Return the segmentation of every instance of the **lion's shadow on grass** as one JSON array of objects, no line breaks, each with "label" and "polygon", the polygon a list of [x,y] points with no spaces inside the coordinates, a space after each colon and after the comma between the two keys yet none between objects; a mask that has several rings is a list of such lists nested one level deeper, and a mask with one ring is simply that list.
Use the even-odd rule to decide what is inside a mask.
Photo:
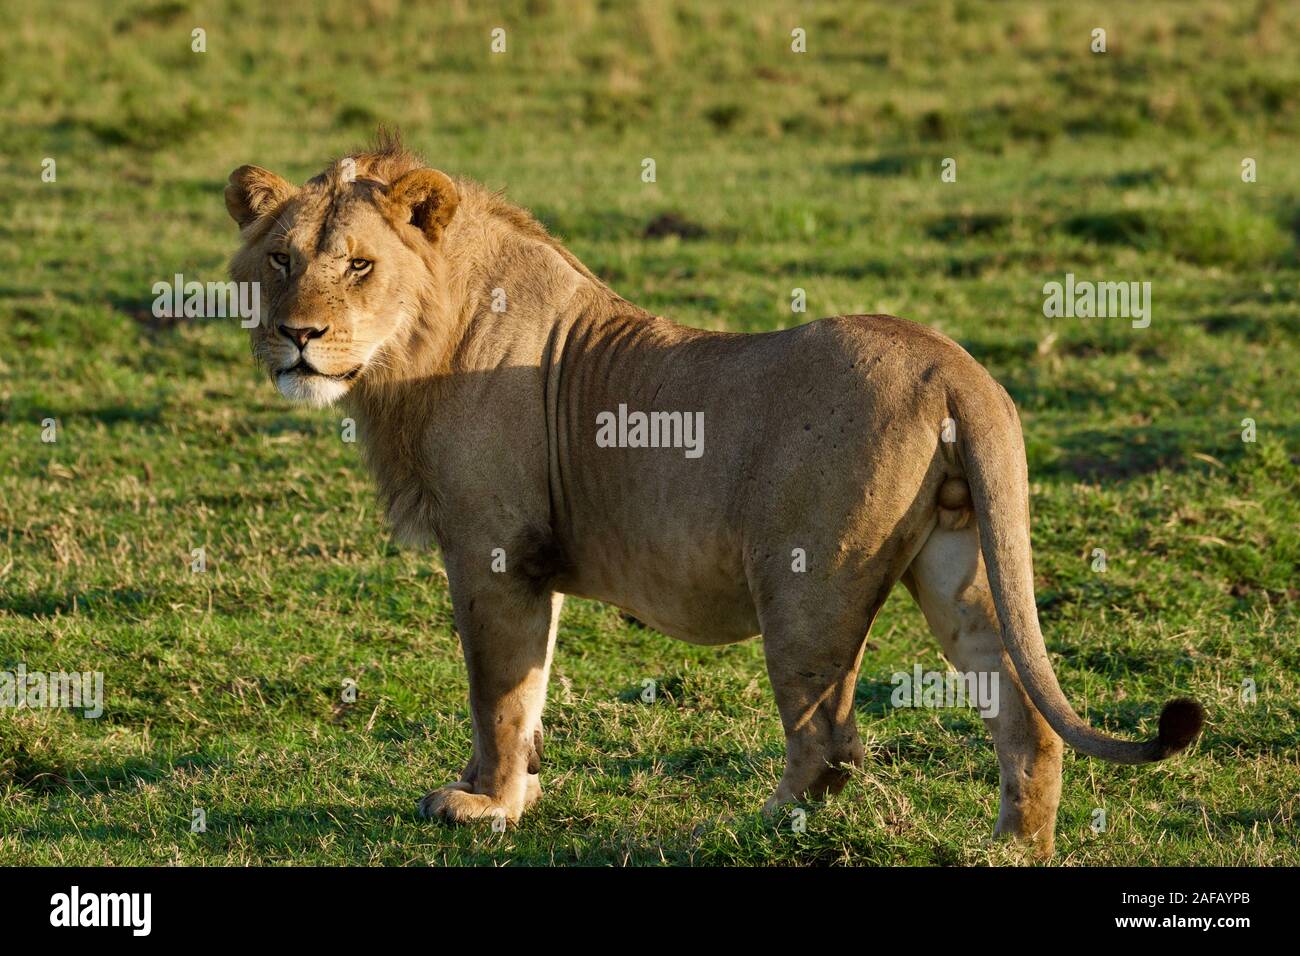
[{"label": "lion's shadow on grass", "polygon": [[[191,832],[192,818],[188,802],[181,805],[184,812],[174,822],[172,842],[200,841],[205,852],[220,854],[224,848],[244,850],[253,847],[273,856],[262,863],[274,863],[273,853],[277,849],[286,854],[316,847],[322,839],[340,839],[354,846],[356,857],[363,859],[376,832],[391,830],[392,826],[416,823],[415,800],[359,807],[345,804],[322,804],[306,806],[211,806],[204,809],[202,832]],[[19,840],[57,841],[61,839],[82,839],[104,844],[127,843],[140,839],[138,829],[128,824],[83,820],[46,819],[37,826],[20,828],[11,833]]]},{"label": "lion's shadow on grass", "polygon": [[771,762],[783,759],[785,749],[771,746],[741,751],[714,746],[688,746],[666,753],[641,756],[606,757],[599,764],[598,771],[602,776],[629,781],[638,774],[663,775],[690,779],[698,783],[705,784],[716,780],[737,781],[762,773]]},{"label": "lion's shadow on grass", "polygon": [[56,756],[39,752],[33,753],[22,747],[8,766],[8,781],[33,794],[48,795],[59,793],[87,796],[109,794],[163,781],[178,771],[211,769],[215,767],[229,769],[233,764],[227,759],[201,753],[192,754],[169,763],[163,763],[146,756],[131,757],[115,761],[103,761],[82,766],[74,766]]},{"label": "lion's shadow on grass", "polygon": [[13,593],[0,594],[0,611],[6,611],[20,616],[34,618],[73,613],[75,603],[76,613],[96,615],[111,614],[136,610],[148,604],[155,596],[136,588],[118,588],[114,589],[92,589],[82,592],[36,591],[23,594]]}]

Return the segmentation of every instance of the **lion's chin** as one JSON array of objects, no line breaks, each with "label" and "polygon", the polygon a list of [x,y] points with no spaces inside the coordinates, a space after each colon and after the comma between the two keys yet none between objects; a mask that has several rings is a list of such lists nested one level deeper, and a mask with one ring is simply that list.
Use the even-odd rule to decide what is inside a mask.
[{"label": "lion's chin", "polygon": [[292,401],[316,407],[324,407],[332,404],[348,392],[350,384],[337,378],[318,375],[305,374],[295,371],[283,371],[276,374],[275,379],[276,386],[284,397]]}]

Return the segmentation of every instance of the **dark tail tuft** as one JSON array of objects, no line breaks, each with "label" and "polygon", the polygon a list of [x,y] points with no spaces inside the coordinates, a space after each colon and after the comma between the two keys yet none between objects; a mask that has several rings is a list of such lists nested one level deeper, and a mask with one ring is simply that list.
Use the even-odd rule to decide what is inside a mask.
[{"label": "dark tail tuft", "polygon": [[1158,740],[1163,758],[1183,750],[1197,738],[1203,726],[1205,718],[1205,710],[1197,701],[1187,698],[1180,698],[1169,701],[1164,707],[1159,720]]}]

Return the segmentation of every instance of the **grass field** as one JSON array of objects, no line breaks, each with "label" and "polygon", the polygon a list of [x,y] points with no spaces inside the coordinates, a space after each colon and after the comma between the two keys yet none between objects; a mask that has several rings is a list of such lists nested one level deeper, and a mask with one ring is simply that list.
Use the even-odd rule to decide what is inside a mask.
[{"label": "grass field", "polygon": [[[251,161],[300,181],[390,121],[435,165],[508,189],[622,295],[691,326],[761,331],[835,313],[890,312],[953,335],[1007,387],[1021,408],[1033,487],[1037,595],[1048,645],[1067,696],[1095,724],[1122,735],[1151,734],[1161,701],[1185,692],[1208,706],[1208,730],[1187,756],[1149,768],[1118,767],[1067,753],[1056,864],[1300,864],[1300,414],[1300,56],[1300,7],[1266,2],[804,4],[563,2],[410,4],[330,0],[308,16],[286,3],[20,3],[4,0],[0,44],[0,440],[0,669],[103,671],[106,712],[95,721],[65,710],[0,709],[0,864],[978,864],[1018,859],[990,838],[999,782],[992,746],[975,711],[892,708],[892,672],[944,666],[919,613],[900,587],[874,625],[857,695],[868,764],[838,799],[809,808],[806,833],[766,823],[756,811],[779,777],[784,743],[758,643],[698,649],[637,626],[606,605],[567,603],[548,708],[544,798],[516,830],[450,829],[417,818],[417,799],[460,772],[470,746],[466,680],[438,556],[392,547],[355,446],[340,440],[340,411],[291,408],[254,367],[235,320],[158,321],[151,286],[174,275],[219,280],[238,239],[220,195],[230,169]],[[1152,282],[1152,320],[1045,318],[1042,287],[1069,272],[1083,279]],[[793,288],[807,290],[807,315],[790,312]],[[1089,52],[1095,27],[1107,29],[1107,52]],[[506,53],[489,52],[495,26],[506,28]],[[957,182],[940,181],[942,159],[956,159]],[[806,30],[807,53],[791,52],[793,28]],[[638,697],[647,678],[661,689],[653,705]],[[191,51],[193,28],[206,30],[206,53]],[[206,833],[191,833],[193,809],[206,812]],[[1257,182],[1242,182],[1245,157],[1257,161]]]}]

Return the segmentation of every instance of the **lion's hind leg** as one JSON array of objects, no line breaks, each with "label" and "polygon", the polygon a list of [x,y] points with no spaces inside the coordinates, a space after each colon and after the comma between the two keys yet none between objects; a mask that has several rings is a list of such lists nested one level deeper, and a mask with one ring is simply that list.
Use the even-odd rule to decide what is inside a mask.
[{"label": "lion's hind leg", "polygon": [[786,736],[786,762],[780,782],[762,809],[770,816],[782,806],[839,792],[849,779],[851,766],[861,766],[864,756],[854,710],[856,683],[866,638],[875,609],[867,616],[848,608],[814,608],[777,604],[760,610],[766,664]]},{"label": "lion's hind leg", "polygon": [[930,536],[903,578],[939,641],[945,656],[960,673],[976,676],[967,686],[993,689],[992,701],[980,702],[981,713],[993,739],[1000,767],[1000,811],[994,833],[1027,841],[1045,858],[1053,852],[1055,823],[1061,788],[1062,742],[1029,701],[1003,648],[975,523],[958,510],[943,509],[938,527]]}]

